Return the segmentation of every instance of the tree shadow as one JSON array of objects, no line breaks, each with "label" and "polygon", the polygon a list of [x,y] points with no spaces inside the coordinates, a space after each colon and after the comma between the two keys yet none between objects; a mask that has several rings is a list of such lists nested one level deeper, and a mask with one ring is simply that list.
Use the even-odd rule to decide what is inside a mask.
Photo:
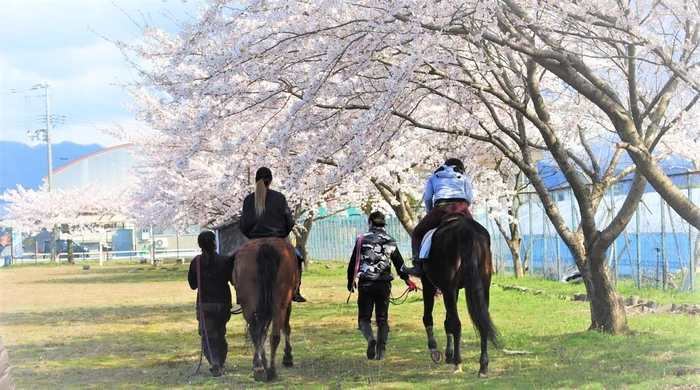
[{"label": "tree shadow", "polygon": [[96,283],[109,284],[128,283],[135,284],[147,282],[156,282],[187,281],[188,265],[175,265],[170,267],[142,266],[126,267],[92,268],[88,270],[76,270],[68,274],[64,277],[56,277],[39,281],[35,283],[63,284],[91,284]]}]

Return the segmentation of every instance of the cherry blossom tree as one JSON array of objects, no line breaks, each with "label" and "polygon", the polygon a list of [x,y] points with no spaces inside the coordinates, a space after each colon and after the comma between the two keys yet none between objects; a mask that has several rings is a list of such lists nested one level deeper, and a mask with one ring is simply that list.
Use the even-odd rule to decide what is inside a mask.
[{"label": "cherry blossom tree", "polygon": [[[522,172],[538,195],[553,225],[576,259],[590,297],[591,328],[617,335],[628,328],[624,308],[611,280],[605,253],[632,217],[648,181],[676,211],[694,226],[700,228],[700,211],[655,163],[675,149],[697,162],[697,115],[698,5],[678,0],[662,2],[591,0],[564,3],[555,0],[451,1],[338,2],[321,0],[313,2],[252,1],[248,2],[211,1],[201,8],[197,20],[182,23],[182,31],[173,37],[151,26],[145,26],[143,40],[137,44],[121,44],[126,53],[134,53],[148,64],[147,68],[134,63],[140,79],[131,86],[139,116],[181,146],[182,166],[201,152],[236,156],[224,165],[227,172],[237,172],[273,159],[284,163],[290,179],[282,186],[301,197],[330,187],[335,194],[384,156],[390,156],[402,142],[420,138],[422,143],[404,155],[445,144],[444,135],[467,138],[490,144]],[[578,207],[580,224],[568,227],[548,189],[540,169],[543,161],[558,168],[570,185]],[[634,178],[623,204],[609,223],[600,226],[595,216],[606,190],[629,174]],[[388,178],[377,176],[373,183],[385,199],[398,199],[410,191],[403,185],[410,157],[400,169],[387,169],[396,185],[384,186]],[[334,169],[324,170],[322,162],[332,161]],[[408,213],[404,225],[409,226],[414,217]],[[399,210],[405,201],[391,202]],[[624,163],[627,154],[635,165]],[[416,136],[425,131],[435,136]]]},{"label": "cherry blossom tree", "polygon": [[510,161],[495,151],[489,153],[482,154],[479,163],[492,167],[492,169],[483,169],[475,179],[475,186],[486,187],[492,189],[485,193],[485,202],[488,213],[488,218],[494,221],[498,230],[504,239],[512,257],[514,277],[519,278],[524,276],[524,267],[521,255],[521,247],[522,239],[520,229],[519,214],[522,203],[520,197],[526,190],[529,184],[524,182],[522,172]]},{"label": "cherry blossom tree", "polygon": [[7,203],[6,208],[7,214],[2,224],[27,234],[39,233],[44,228],[50,230],[57,228],[67,237],[68,261],[74,263],[72,240],[74,235],[86,232],[96,232],[102,229],[99,225],[83,217],[123,214],[123,205],[128,203],[129,194],[125,191],[107,190],[102,189],[93,182],[82,188],[75,188],[68,190],[56,189],[49,191],[47,185],[43,185],[39,190],[25,189],[21,186],[8,190],[0,196]]}]

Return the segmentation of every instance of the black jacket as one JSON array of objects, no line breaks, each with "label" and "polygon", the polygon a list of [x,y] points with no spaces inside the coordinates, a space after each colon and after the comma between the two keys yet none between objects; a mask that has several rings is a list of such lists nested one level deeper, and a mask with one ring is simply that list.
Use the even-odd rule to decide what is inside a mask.
[{"label": "black jacket", "polygon": [[197,256],[190,263],[188,278],[189,285],[193,290],[199,288],[198,294],[201,294],[202,303],[216,303],[231,304],[232,300],[232,296],[230,288],[228,284],[231,277],[233,266],[233,262],[231,258],[219,254],[215,254],[214,259],[211,259],[211,263],[207,266],[200,264],[201,275],[200,278],[201,286],[198,286],[197,271]]},{"label": "black jacket", "polygon": [[288,236],[294,226],[294,220],[285,197],[282,193],[273,190],[267,189],[265,205],[265,210],[258,219],[255,210],[255,194],[251,193],[244,199],[242,211],[239,221],[240,230],[247,238],[274,237],[284,238]]},{"label": "black jacket", "polygon": [[[409,275],[401,271],[404,261],[398,249],[396,241],[393,237],[386,233],[385,229],[380,227],[371,227],[369,231],[362,237],[360,262],[358,273],[359,281],[384,281],[389,282],[395,278],[391,272],[391,262],[394,265],[400,278],[404,280],[408,279]],[[352,286],[357,257],[357,244],[356,242],[349,262],[347,271],[348,285]]]}]

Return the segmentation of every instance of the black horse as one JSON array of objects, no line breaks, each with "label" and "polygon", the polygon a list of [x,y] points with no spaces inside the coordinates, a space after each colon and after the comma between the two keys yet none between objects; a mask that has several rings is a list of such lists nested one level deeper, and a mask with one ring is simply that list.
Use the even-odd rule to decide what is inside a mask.
[{"label": "black horse", "polygon": [[431,357],[436,363],[442,362],[442,354],[439,350],[433,332],[433,309],[437,288],[441,289],[446,310],[446,317],[444,324],[447,340],[445,352],[447,363],[454,363],[453,372],[461,372],[461,364],[462,360],[460,352],[461,324],[458,312],[457,301],[460,289],[465,288],[466,294],[467,308],[472,321],[481,338],[480,366],[478,375],[481,379],[487,377],[489,360],[487,350],[487,344],[490,340],[494,347],[500,349],[499,335],[489,313],[489,292],[492,270],[492,254],[490,248],[490,235],[482,225],[460,213],[453,213],[446,216],[433,235],[429,258],[424,264],[424,271],[422,276],[424,308],[423,323],[426,329]]}]

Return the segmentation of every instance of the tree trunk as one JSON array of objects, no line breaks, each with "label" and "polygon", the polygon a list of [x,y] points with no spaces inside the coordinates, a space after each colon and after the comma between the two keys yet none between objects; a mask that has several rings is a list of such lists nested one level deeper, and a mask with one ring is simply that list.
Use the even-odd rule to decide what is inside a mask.
[{"label": "tree trunk", "polygon": [[519,238],[512,240],[507,240],[507,244],[511,253],[513,262],[514,270],[514,274],[516,278],[522,278],[524,275],[524,270],[521,258],[520,245],[521,239]]},{"label": "tree trunk", "polygon": [[313,224],[313,218],[314,217],[310,216],[303,221],[303,229],[294,229],[294,232],[296,240],[296,247],[299,251],[304,259],[304,268],[308,267],[309,258],[308,245],[308,241]]},{"label": "tree trunk", "polygon": [[[521,243],[521,239],[519,231],[519,224],[510,222],[509,229],[510,233],[507,232],[500,221],[495,220],[496,225],[505,241],[511,253],[514,269],[514,274],[516,278],[522,278],[524,275],[524,271],[520,248]],[[514,208],[509,208],[509,213],[517,219],[517,215],[512,214]]]},{"label": "tree trunk", "polygon": [[73,247],[73,241],[72,239],[68,239],[66,240],[67,248],[68,262],[71,264],[75,264],[74,252]]},{"label": "tree trunk", "polygon": [[586,288],[590,304],[591,320],[591,324],[589,329],[614,335],[624,334],[628,329],[626,314],[624,301],[617,292],[613,284],[607,260],[603,253],[599,258],[593,258],[589,257],[582,266],[579,266]]},{"label": "tree trunk", "polygon": [[401,190],[395,191],[385,184],[380,182],[373,178],[371,181],[382,197],[391,207],[397,217],[404,228],[410,235],[417,224],[416,211],[411,203],[411,199],[408,197]]}]

